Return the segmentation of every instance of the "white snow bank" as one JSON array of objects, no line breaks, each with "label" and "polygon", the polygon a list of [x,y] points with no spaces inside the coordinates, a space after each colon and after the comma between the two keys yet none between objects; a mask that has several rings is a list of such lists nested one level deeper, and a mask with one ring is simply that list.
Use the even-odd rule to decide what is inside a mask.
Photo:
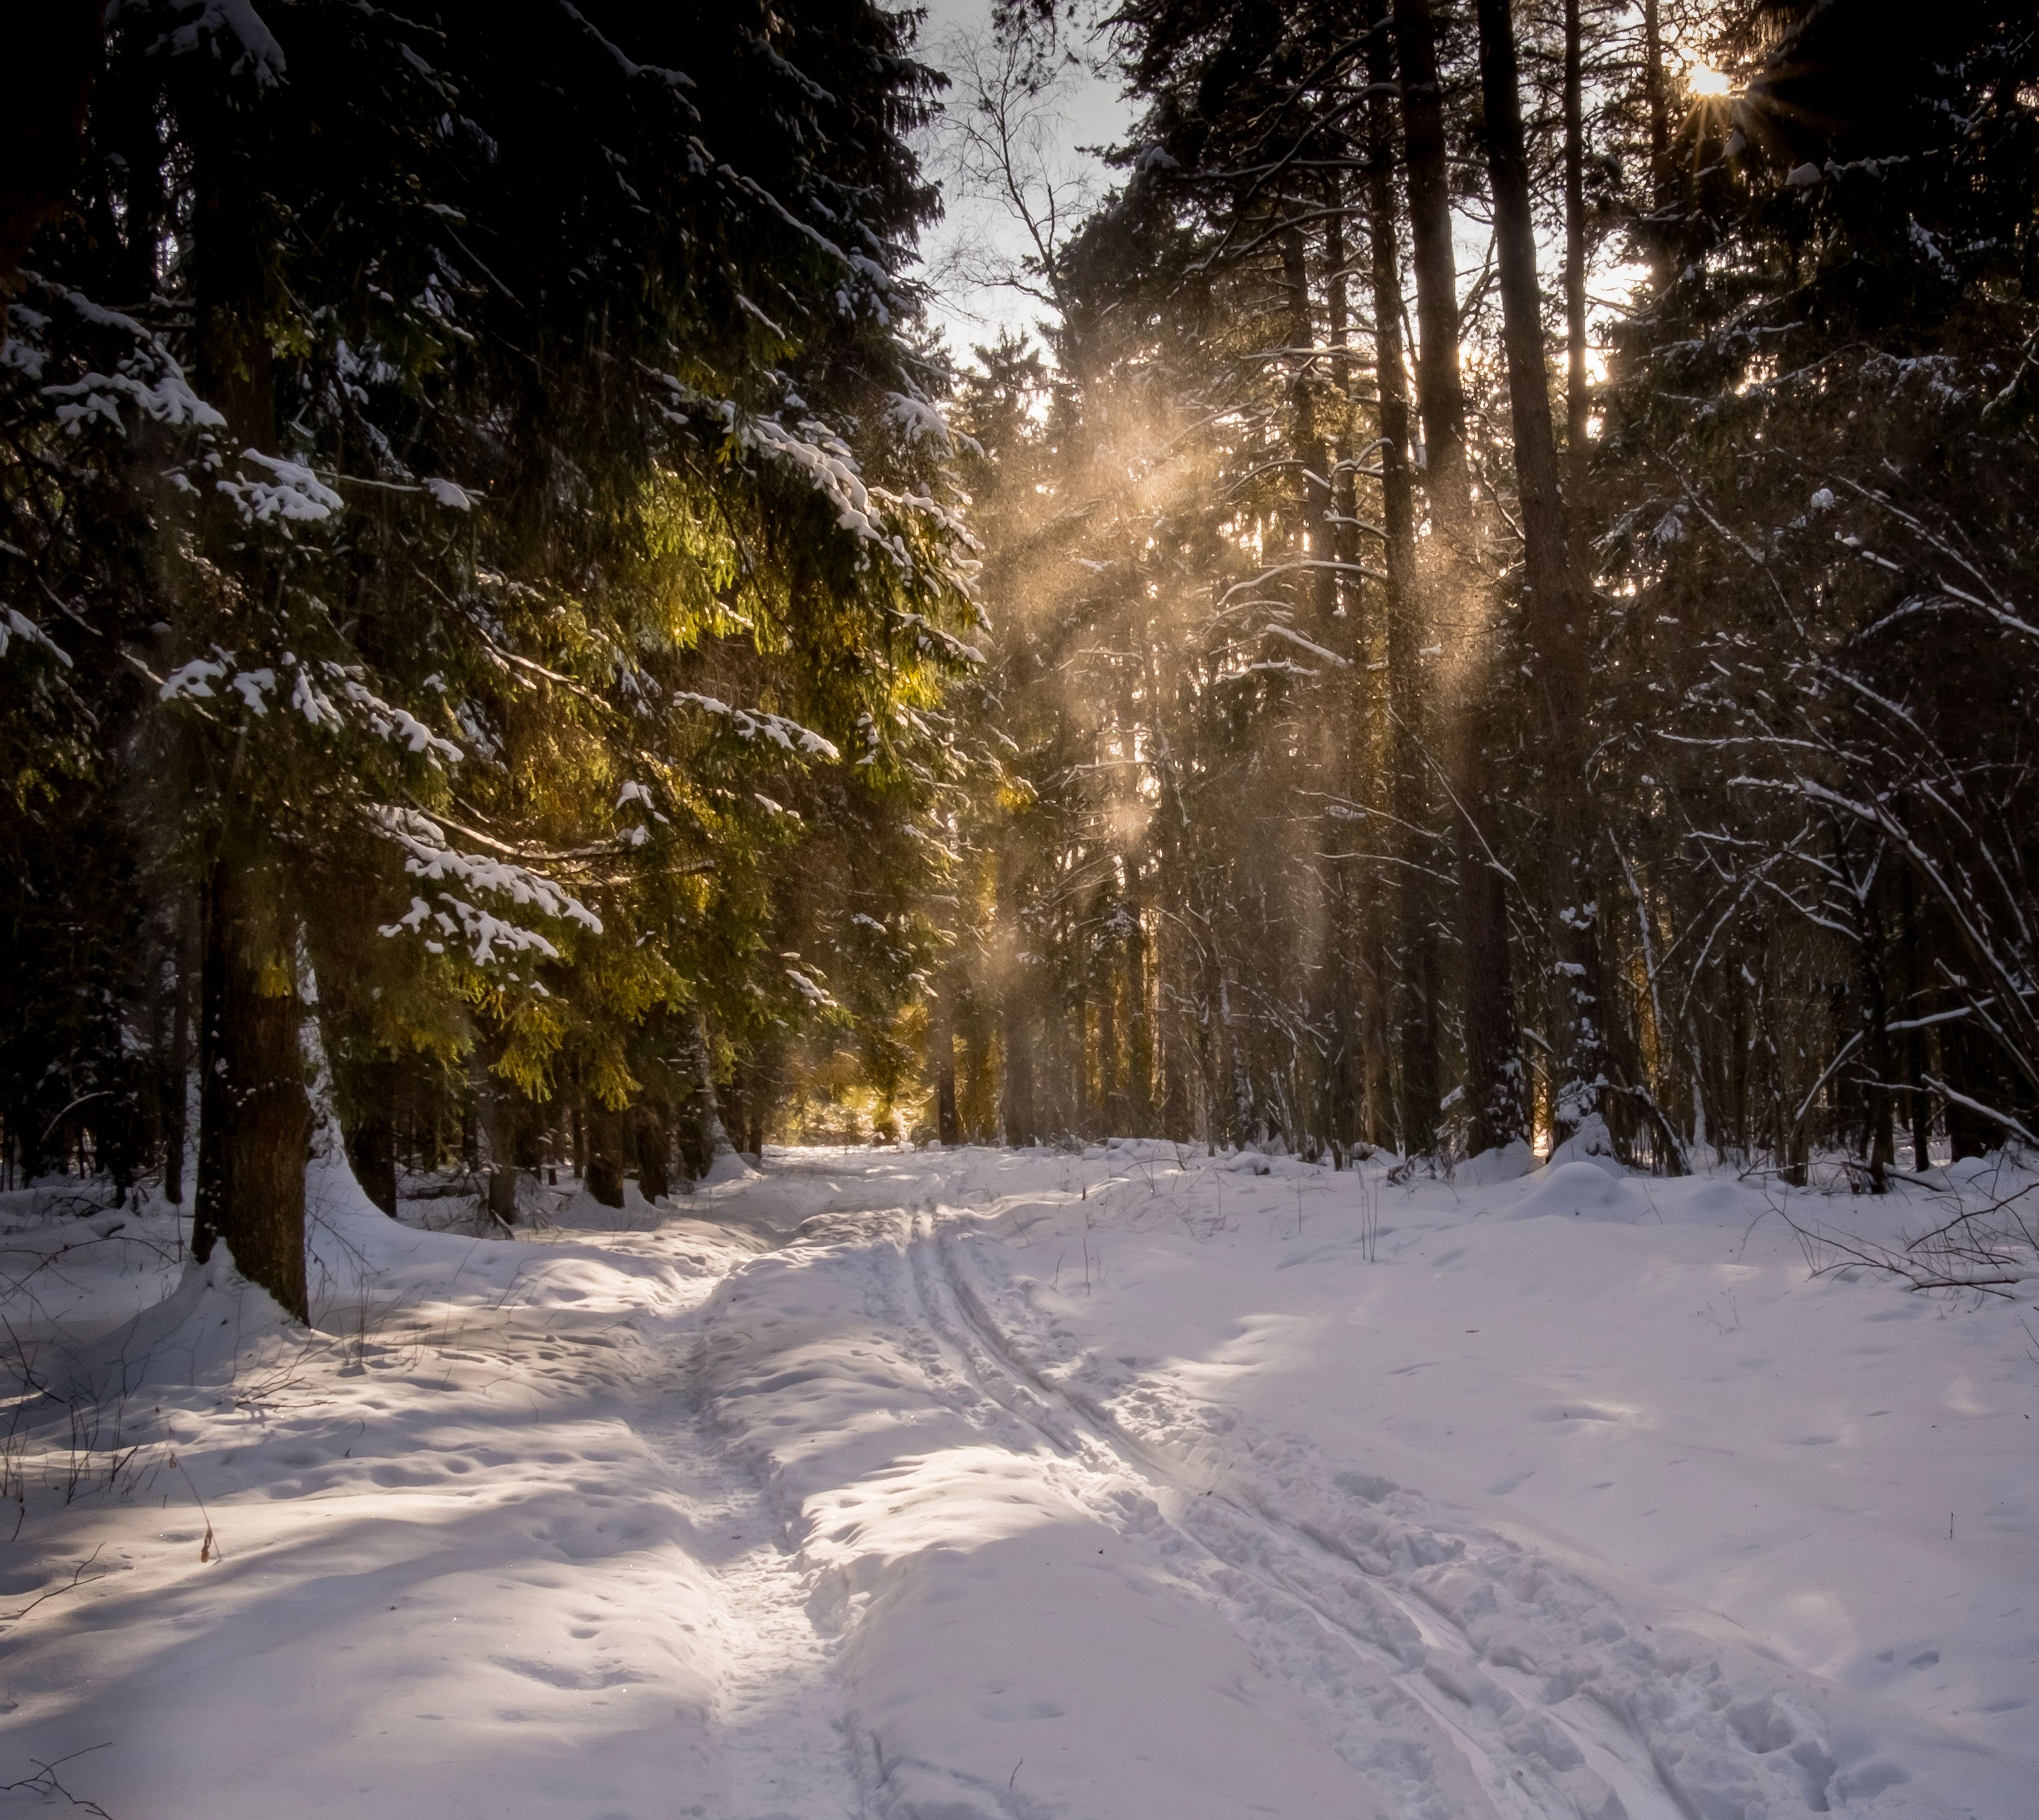
[{"label": "white snow bank", "polygon": [[[2030,1184],[2003,1161],[1876,1203],[1713,1176],[1653,1180],[1576,1155],[1536,1173],[1410,1179],[1142,1142],[1087,1151],[784,1153],[625,1229],[472,1239],[398,1226],[337,1173],[313,1183],[318,1333],[303,1336],[215,1267],[184,1272],[161,1210],[104,1210],[9,1233],[10,1324],[39,1347],[151,1361],[138,1393],[17,1416],[21,1535],[0,1572],[0,1784],[62,1758],[64,1786],[120,1820],[256,1820],[289,1814],[601,1820],[1214,1820],[1259,1813],[1385,1820],[2023,1820],[2039,1772],[2030,1724],[2039,1645],[2039,1456],[2030,1302],[1916,1294],[1859,1267],[1809,1276],[1815,1226],[1887,1244]],[[0,1815],[28,1809],[47,1788],[0,1792]]]},{"label": "white snow bank", "polygon": [[1514,1220],[1564,1216],[1628,1224],[1648,1216],[1650,1207],[1642,1195],[1619,1173],[1603,1167],[1598,1158],[1562,1162],[1544,1168],[1529,1178],[1529,1191],[1506,1210],[1506,1217]]},{"label": "white snow bank", "polygon": [[194,1385],[205,1381],[285,1370],[304,1347],[305,1333],[265,1292],[240,1277],[228,1247],[221,1242],[204,1263],[188,1258],[173,1293],[109,1334],[73,1352],[58,1352],[46,1383],[66,1400],[109,1402],[134,1395],[146,1386]]},{"label": "white snow bank", "polygon": [[[420,1233],[384,1218],[339,1171],[313,1172],[313,1267],[325,1328],[307,1332],[234,1274],[223,1247],[142,1316],[78,1351],[70,1408],[31,1399],[13,1430],[22,1520],[0,1585],[6,1669],[0,1682],[0,1784],[34,1776],[49,1762],[66,1789],[121,1820],[274,1820],[277,1814],[509,1819],[720,1811],[727,1788],[712,1719],[740,1640],[726,1633],[702,1533],[723,1535],[731,1491],[668,1456],[674,1358],[644,1334],[684,1313],[750,1244],[695,1223],[647,1251],[609,1251],[593,1235],[550,1245]],[[97,1244],[59,1260],[104,1298],[124,1294],[115,1248]],[[36,1811],[55,1793],[41,1783],[0,1794],[0,1814]]]}]

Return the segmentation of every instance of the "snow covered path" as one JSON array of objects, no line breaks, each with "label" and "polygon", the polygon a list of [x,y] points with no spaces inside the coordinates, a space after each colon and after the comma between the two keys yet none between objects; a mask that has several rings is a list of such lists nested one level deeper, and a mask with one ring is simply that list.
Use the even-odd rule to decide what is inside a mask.
[{"label": "snow covered path", "polygon": [[[1828,1812],[1900,1820],[2025,1820],[2039,1764],[2026,1724],[2039,1684],[2038,1400],[2015,1309],[1931,1302],[1876,1280],[1809,1282],[1794,1241],[1750,1230],[1751,1191],[1721,1182],[1632,1184],[1587,1163],[1506,1183],[1413,1184],[1147,1146],[1061,1153],[795,1153],[632,1231],[567,1229],[536,1244],[435,1237],[364,1215],[336,1185],[321,1235],[328,1339],[262,1331],[226,1288],[192,1282],[136,1324],[137,1262],[97,1282],[63,1252],[69,1306],[33,1271],[45,1358],[93,1381],[118,1432],[42,1457],[9,1577],[0,1657],[0,1814],[64,1804],[36,1763],[117,1820],[312,1814],[611,1820],[1209,1820],[1258,1814],[1361,1820],[1775,1820]],[[1943,1502],[1969,1533],[1934,1540]]]},{"label": "snow covered path", "polygon": [[667,1469],[689,1507],[695,1556],[709,1567],[696,1622],[716,1647],[713,1704],[709,1716],[716,1771],[712,1793],[676,1802],[678,1813],[701,1812],[734,1820],[853,1820],[862,1809],[839,1690],[830,1668],[828,1648],[807,1609],[807,1586],[779,1522],[754,1479],[720,1443],[691,1381],[694,1374],[686,1369],[666,1398],[653,1398],[632,1424]]}]

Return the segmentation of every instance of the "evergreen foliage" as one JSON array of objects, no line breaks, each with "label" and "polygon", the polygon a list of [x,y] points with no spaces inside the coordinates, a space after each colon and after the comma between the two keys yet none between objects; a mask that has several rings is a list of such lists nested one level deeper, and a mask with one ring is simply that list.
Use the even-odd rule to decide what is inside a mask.
[{"label": "evergreen foliage", "polygon": [[1725,6],[1132,0],[1111,11],[1011,0],[959,99],[986,169],[1050,94],[1072,17],[1093,27],[1141,109],[1110,195],[1073,226],[1051,183],[1013,281],[1052,318],[950,369],[910,271],[939,198],[917,161],[942,84],[915,53],[915,17],[869,0],[376,7],[327,0],[119,0],[67,177],[60,83],[0,222],[23,246],[0,358],[0,747],[6,849],[0,1109],[7,1169],[197,1183],[195,1227],[302,1313],[302,1160],[334,1110],[358,1175],[393,1210],[403,1167],[461,1168],[507,1222],[519,1171],[571,1166],[597,1196],[653,1195],[774,1134],[1040,1141],[1123,1134],[1453,1161],[1532,1137],[1676,1171],[1703,1153],[1802,1178],[1815,1150],[1840,1151],[1860,1181],[2039,1133],[2039,794],[2030,735],[2038,667],[2039,47],[2016,9],[1979,0],[1895,24],[1883,0]]},{"label": "evergreen foliage", "polygon": [[[857,963],[842,853],[860,833],[897,829],[924,813],[943,735],[926,717],[946,678],[972,661],[969,539],[946,503],[940,373],[910,337],[918,305],[902,274],[932,199],[907,139],[936,79],[911,55],[910,26],[877,7],[122,6],[112,19],[73,206],[33,245],[12,312],[5,411],[10,848],[27,860],[17,891],[22,991],[69,950],[93,999],[24,1049],[9,1083],[8,1136],[17,1168],[44,1166],[53,1142],[111,1159],[161,1089],[103,1086],[166,992],[194,1007],[207,1085],[199,1232],[230,1237],[238,1256],[273,1213],[236,1193],[260,1151],[283,1168],[309,1131],[294,1024],[313,997],[358,1161],[389,1155],[399,1097],[415,1112],[451,1088],[483,1127],[480,1160],[507,1185],[515,1165],[644,1104],[663,1157],[678,1105],[822,1018],[849,1019]],[[910,839],[881,832],[858,846],[868,891],[905,896],[925,865]],[[105,868],[135,884],[81,905],[74,887]]]}]

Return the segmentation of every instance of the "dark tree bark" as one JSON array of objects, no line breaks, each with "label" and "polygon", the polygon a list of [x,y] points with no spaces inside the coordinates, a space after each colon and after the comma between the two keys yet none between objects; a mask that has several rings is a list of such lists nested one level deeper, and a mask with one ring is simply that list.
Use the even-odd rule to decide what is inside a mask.
[{"label": "dark tree bark", "polygon": [[200,1155],[192,1248],[201,1263],[223,1241],[241,1275],[267,1291],[285,1312],[300,1320],[309,1320],[304,1258],[305,1176],[313,1127],[299,1033],[300,1007],[294,986],[294,929],[273,871],[244,862],[216,864],[207,895],[202,990]]},{"label": "dark tree bark", "polygon": [[640,1194],[646,1201],[654,1203],[671,1193],[670,1160],[671,1147],[668,1123],[660,1106],[646,1100],[633,1108],[631,1116]]},{"label": "dark tree bark", "polygon": [[957,1096],[953,1005],[954,978],[945,972],[939,982],[930,1005],[930,1041],[936,1085],[937,1139],[945,1146],[954,1146],[961,1141]]},{"label": "dark tree bark", "polygon": [[[1331,462],[1323,549],[1341,566],[1331,574],[1331,587],[1319,605],[1328,633],[1338,610],[1356,597],[1362,583],[1356,571],[1361,553],[1357,515],[1357,416],[1354,384],[1346,200],[1341,178],[1335,173],[1327,182],[1324,260],[1331,423],[1327,435],[1327,458]],[[1350,637],[1333,648],[1350,648]]]},{"label": "dark tree bark", "polygon": [[1525,621],[1545,636],[1532,639],[1540,656],[1546,636],[1577,633],[1565,524],[1548,393],[1528,171],[1517,83],[1517,56],[1509,0],[1478,0],[1488,166],[1492,190],[1514,454],[1524,540]]},{"label": "dark tree bark", "polygon": [[173,1205],[182,1205],[188,1145],[192,1056],[192,1018],[194,996],[198,989],[200,915],[192,910],[188,894],[178,914],[178,937],[175,959],[169,1072],[170,1086],[165,1122],[165,1198]]},{"label": "dark tree bark", "polygon": [[1140,885],[1141,853],[1137,849],[1127,855],[1128,874],[1135,882],[1128,905],[1130,929],[1126,942],[1123,978],[1127,1009],[1127,1066],[1126,1089],[1129,1132],[1136,1136],[1152,1135],[1154,1107],[1154,1041],[1149,998],[1149,954],[1145,898]]},{"label": "dark tree bark", "polygon": [[1009,985],[1003,994],[1001,1011],[1001,1030],[1004,1061],[1001,1112],[1004,1142],[1013,1146],[1028,1146],[1038,1141],[1035,1111],[1033,1052],[1024,997],[1016,985]]},{"label": "dark tree bark", "polygon": [[618,1210],[625,1205],[625,1115],[597,1104],[586,1115],[587,1158],[583,1179],[587,1191],[598,1203]]},{"label": "dark tree bark", "polygon": [[1394,78],[1393,51],[1386,31],[1387,0],[1375,0],[1367,56],[1371,101],[1367,190],[1386,572],[1384,605],[1390,724],[1387,743],[1396,869],[1394,888],[1402,982],[1394,1016],[1400,1078],[1395,1134],[1406,1154],[1426,1154],[1434,1150],[1438,1105],[1437,934],[1429,853],[1422,832],[1428,810],[1419,742],[1425,712],[1413,477],[1408,458],[1413,427],[1405,372],[1392,106],[1387,90]]},{"label": "dark tree bark", "polygon": [[1595,1106],[1606,1064],[1593,866],[1594,820],[1585,771],[1585,711],[1591,682],[1585,642],[1586,595],[1574,575],[1550,406],[1528,169],[1521,107],[1517,54],[1509,0],[1478,0],[1480,62],[1524,561],[1522,622],[1542,714],[1551,839],[1552,913],[1558,950],[1560,1075],[1556,1104],[1557,1134],[1561,1142]]},{"label": "dark tree bark", "polygon": [[[1320,480],[1310,482],[1321,511],[1311,532],[1313,555],[1334,565],[1316,572],[1313,597],[1316,640],[1353,662],[1349,682],[1320,721],[1316,766],[1349,801],[1362,798],[1373,779],[1376,710],[1368,662],[1371,648],[1357,517],[1355,424],[1346,210],[1342,179],[1335,172],[1325,179],[1323,272],[1327,335],[1325,406],[1312,427],[1319,431]],[[1323,1021],[1331,1034],[1311,1129],[1331,1143],[1336,1157],[1361,1141],[1383,1142],[1389,1119],[1387,1048],[1388,905],[1365,884],[1364,863],[1337,857],[1325,861],[1319,884],[1320,922],[1318,937]]]},{"label": "dark tree bark", "polygon": [[518,1170],[514,1158],[515,1109],[506,1093],[493,1094],[486,1108],[493,1114],[492,1123],[485,1127],[485,1137],[491,1158],[486,1169],[484,1204],[487,1212],[503,1225],[514,1225],[517,1218],[516,1192]]},{"label": "dark tree bark", "polygon": [[[241,1271],[298,1320],[309,1320],[304,1260],[305,1177],[313,1125],[301,1045],[295,980],[298,933],[278,861],[258,810],[245,808],[231,774],[222,793],[229,803],[207,886],[202,988],[200,1181],[192,1244],[201,1260],[223,1239]],[[193,253],[199,382],[204,396],[222,412],[237,446],[270,447],[275,443],[276,405],[267,302],[270,287],[256,204],[258,186],[224,102],[193,129],[198,146]]]},{"label": "dark tree bark", "polygon": [[708,1173],[717,1155],[732,1148],[720,1117],[715,1090],[707,1026],[704,1015],[697,1009],[688,1015],[682,1044],[682,1073],[690,1084],[686,1096],[676,1111],[675,1138],[682,1168],[690,1180],[698,1180]]},{"label": "dark tree bark", "polygon": [[1647,118],[1652,211],[1662,211],[1669,204],[1671,187],[1669,104],[1660,16],[1660,0],[1644,0],[1644,89]]},{"label": "dark tree bark", "polygon": [[398,1080],[396,1062],[385,1055],[378,1055],[355,1068],[351,1092],[352,1117],[343,1125],[345,1148],[355,1178],[372,1202],[393,1218],[397,1214],[396,1118]]},{"label": "dark tree bark", "polygon": [[1922,944],[1916,881],[1908,866],[1900,874],[1900,929],[1904,953],[1904,1020],[1915,1024],[1905,1034],[1905,1078],[1908,1085],[1908,1105],[1914,1170],[1921,1173],[1931,1167],[1931,1098],[1923,1079],[1927,1073],[1926,1031],[1916,1024],[1923,1014],[1921,967]]},{"label": "dark tree bark", "polygon": [[516,1222],[516,1153],[518,1116],[513,1088],[493,1072],[492,1063],[503,1054],[503,1039],[499,1033],[477,1045],[469,1059],[469,1085],[478,1137],[475,1164],[484,1180],[483,1202],[484,1210],[506,1226]]},{"label": "dark tree bark", "polygon": [[1425,475],[1434,540],[1442,549],[1430,580],[1429,619],[1434,628],[1456,627],[1456,684],[1449,707],[1449,763],[1456,816],[1458,923],[1465,977],[1465,1032],[1471,1147],[1475,1152],[1504,1145],[1525,1134],[1526,1123],[1502,879],[1495,865],[1490,762],[1485,743],[1488,654],[1468,465],[1446,140],[1433,14],[1428,0],[1394,0],[1393,13],[1400,74],[1419,332],[1416,389],[1426,446]]},{"label": "dark tree bark", "polygon": [[1301,223],[1302,204],[1291,204],[1289,219],[1280,236],[1285,310],[1285,362],[1288,368],[1291,457],[1298,465],[1297,556],[1321,565],[1306,571],[1304,598],[1320,636],[1331,627],[1338,598],[1338,572],[1333,566],[1333,492],[1327,472],[1330,465],[1318,420],[1315,323],[1310,292],[1307,239]]},{"label": "dark tree bark", "polygon": [[1580,0],[1565,0],[1565,47],[1563,112],[1566,230],[1565,291],[1567,332],[1566,428],[1565,490],[1572,542],[1566,553],[1576,576],[1587,572],[1583,538],[1587,468],[1589,399],[1587,367],[1586,237],[1584,192],[1584,135]]},{"label": "dark tree bark", "polygon": [[1394,32],[1401,85],[1407,192],[1418,302],[1417,390],[1425,443],[1425,484],[1436,527],[1468,556],[1471,537],[1471,491],[1465,454],[1465,410],[1459,348],[1460,320],[1452,231],[1448,148],[1433,13],[1429,0],[1393,0]]},{"label": "dark tree bark", "polygon": [[1002,1060],[1000,1115],[1004,1142],[1012,1146],[1027,1146],[1039,1142],[1035,1045],[1022,959],[1014,948],[1019,928],[1019,844],[1023,836],[1016,831],[1008,834],[999,858],[995,886],[998,925],[1005,933],[1006,945],[1000,955],[1000,1033]]}]

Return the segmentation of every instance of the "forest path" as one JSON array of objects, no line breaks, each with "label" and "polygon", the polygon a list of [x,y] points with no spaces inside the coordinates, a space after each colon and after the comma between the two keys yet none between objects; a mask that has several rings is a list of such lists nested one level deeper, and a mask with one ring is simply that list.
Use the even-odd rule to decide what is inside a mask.
[{"label": "forest path", "polygon": [[[986,1156],[792,1159],[718,1199],[717,1217],[769,1232],[774,1248],[738,1263],[701,1309],[698,1384],[705,1431],[753,1473],[785,1545],[761,1589],[732,1581],[732,1602],[787,1620],[727,1703],[735,1731],[780,1707],[797,1716],[788,1760],[849,1766],[851,1788],[803,1768],[789,1782],[868,1820],[1229,1820],[1248,1812],[1384,1820],[1705,1820],[1758,1814],[1991,1815],[1992,1806],[1939,1792],[1881,1754],[1966,1751],[1862,1708],[1844,1689],[1789,1666],[1749,1636],[1555,1535],[1513,1523],[1451,1478],[1425,1490],[1425,1453],[1395,1449],[1398,1484],[1357,1434],[1254,1412],[1255,1336],[1281,1335],[1283,1369],[1332,1383],[1352,1370],[1354,1330],[1312,1326],[1281,1303],[1304,1275],[1233,1279],[1200,1236],[1245,1217],[1292,1236],[1251,1241],[1322,1268],[1319,1206],[1300,1234],[1303,1184],[1200,1186],[1215,1214],[1169,1205],[1154,1183],[1102,1159]],[[1373,1247],[1376,1222],[1358,1194],[1335,1247]],[[1499,1317],[1454,1309],[1454,1330]],[[749,1786],[768,1789],[769,1746]]]},{"label": "forest path", "polygon": [[89,1450],[59,1410],[32,1432],[0,1649],[0,1815],[44,1811],[43,1763],[115,1820],[2011,1820],[2030,1811],[2032,1380],[2020,1311],[1941,1308],[1875,1282],[1809,1281],[1788,1239],[1749,1231],[1750,1193],[1721,1182],[1623,1184],[1597,1171],[1382,1194],[1379,1176],[1152,1145],[1073,1152],[802,1152],[705,1185],[682,1207],[604,1209],[575,1194],[526,1234],[482,1240],[391,1222],[348,1182],[318,1182],[321,1329],[297,1328],[224,1271],[180,1271],[174,1216],[149,1214],[133,1245],[63,1248],[74,1303],[9,1316],[68,1372],[104,1431]]},{"label": "forest path", "polygon": [[[711,1309],[703,1345],[702,1404],[667,1433],[644,1432],[683,1480],[701,1485],[702,1537],[729,1556],[714,1560],[730,1647],[718,1720],[730,1774],[727,1819],[979,1811],[931,1803],[901,1787],[887,1759],[941,1754],[920,1740],[895,1737],[840,1683],[811,1613],[834,1607],[838,1634],[879,1615],[869,1589],[910,1605],[911,1557],[886,1540],[864,1491],[852,1499],[875,1545],[847,1572],[822,1535],[841,1488],[811,1491],[792,1509],[784,1484],[759,1491],[715,1431],[716,1353],[756,1337],[758,1305],[778,1310],[833,1281],[860,1328],[817,1336],[810,1321],[738,1373],[738,1396],[798,1400],[750,1427],[749,1453],[771,1488],[772,1451],[756,1446],[761,1426],[784,1434],[825,1422],[812,1389],[857,1355],[885,1362],[851,1370],[852,1382],[879,1388],[889,1415],[904,1401],[927,1399],[920,1427],[955,1418],[950,1446],[884,1460],[864,1477],[900,1485],[881,1516],[909,1515],[916,1470],[944,1456],[970,1457],[941,1487],[951,1508],[962,1509],[989,1484],[1002,1507],[1074,1507],[1116,1540],[1142,1579],[1172,1602],[1221,1615],[1232,1643],[1280,1689],[1275,1738],[1299,1723],[1337,1759],[1349,1812],[1412,1820],[1675,1820],[1687,1810],[1653,1764],[1650,1744],[1615,1703],[1547,1717],[1522,1674],[1495,1676],[1456,1618],[1364,1563],[1350,1546],[1283,1514],[1278,1484],[1206,1484],[1211,1474],[1180,1457],[1183,1436],[1150,1420],[1143,1431],[1024,1361],[1024,1305],[1005,1307],[969,1269],[953,1229],[968,1222],[923,1193],[917,1207],[870,1208],[868,1191],[836,1196],[852,1204],[787,1233],[785,1248],[742,1265],[730,1279],[758,1279],[741,1332],[720,1341]],[[944,1625],[963,1670],[999,1665],[1038,1615],[1018,1581],[985,1601],[981,1613],[960,1609]],[[996,1516],[978,1534],[953,1526],[935,1545],[945,1551],[990,1552],[1003,1537]],[[993,1788],[974,1790],[986,1814],[1058,1811]],[[1134,1636],[1118,1669],[1136,1678],[1149,1667]],[[828,1583],[865,1581],[864,1597],[830,1598]],[[1464,1555],[1456,1538],[1433,1541],[1431,1559]],[[1064,1717],[1065,1702],[1035,1702],[1042,1715]],[[780,1196],[794,1184],[767,1180],[759,1191]],[[771,1540],[775,1507],[788,1550]],[[856,1411],[828,1412],[854,1431]]]},{"label": "forest path", "polygon": [[631,1426],[670,1471],[690,1529],[686,1547],[707,1571],[696,1597],[674,1614],[712,1654],[716,1699],[708,1718],[720,1784],[705,1800],[681,1799],[677,1813],[709,1820],[856,1820],[864,1812],[848,1741],[842,1690],[830,1662],[830,1647],[807,1610],[808,1586],[761,1485],[716,1431],[701,1396],[693,1348],[682,1339],[670,1386],[651,1398]]}]

